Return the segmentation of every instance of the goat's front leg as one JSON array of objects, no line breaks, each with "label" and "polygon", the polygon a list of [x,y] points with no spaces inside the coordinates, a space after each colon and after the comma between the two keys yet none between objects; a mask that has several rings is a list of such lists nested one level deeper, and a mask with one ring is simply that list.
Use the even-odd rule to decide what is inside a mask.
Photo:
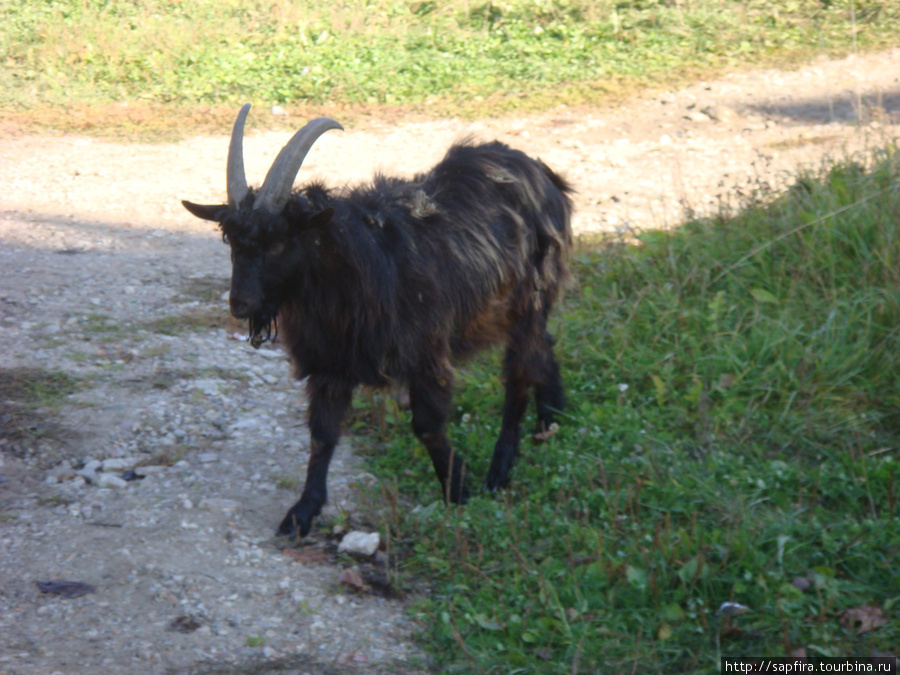
[{"label": "goat's front leg", "polygon": [[438,372],[421,372],[417,378],[410,383],[410,405],[412,413],[412,426],[417,437],[426,447],[441,485],[445,501],[460,504],[466,503],[469,493],[465,485],[465,460],[454,451],[445,433],[447,419],[452,397],[451,390],[452,375],[449,369]]},{"label": "goat's front leg", "polygon": [[306,482],[300,499],[288,512],[279,526],[278,534],[292,537],[299,532],[300,537],[306,536],[310,531],[313,519],[319,514],[327,499],[327,488],[326,483],[329,464],[340,435],[340,426],[352,397],[353,385],[345,381],[324,377],[311,376],[308,381],[307,392],[309,400],[308,419],[311,440]]}]

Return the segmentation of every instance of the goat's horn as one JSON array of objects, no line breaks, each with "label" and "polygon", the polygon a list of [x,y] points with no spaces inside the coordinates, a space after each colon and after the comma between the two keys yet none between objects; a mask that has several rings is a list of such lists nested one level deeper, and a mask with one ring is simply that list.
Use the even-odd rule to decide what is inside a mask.
[{"label": "goat's horn", "polygon": [[240,110],[233,127],[229,148],[227,166],[227,188],[228,204],[232,209],[237,208],[249,191],[249,187],[245,176],[242,147],[243,132],[246,118],[252,104],[246,103]]},{"label": "goat's horn", "polygon": [[314,142],[325,132],[332,129],[344,129],[337,121],[326,117],[320,117],[311,121],[295,134],[279,153],[270,169],[258,194],[253,209],[262,209],[273,214],[279,214],[282,210],[290,197],[292,186],[301,165]]}]

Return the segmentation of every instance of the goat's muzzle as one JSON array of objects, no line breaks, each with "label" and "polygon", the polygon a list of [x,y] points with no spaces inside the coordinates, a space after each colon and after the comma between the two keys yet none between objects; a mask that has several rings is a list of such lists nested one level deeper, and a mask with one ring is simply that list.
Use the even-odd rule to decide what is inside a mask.
[{"label": "goat's muzzle", "polygon": [[229,299],[230,309],[232,316],[238,319],[247,319],[254,313],[254,309],[248,301],[232,296]]},{"label": "goat's muzzle", "polygon": [[267,341],[273,341],[277,336],[277,321],[273,312],[267,311],[257,303],[251,302],[232,294],[229,300],[231,313],[236,319],[248,319],[248,340],[255,349]]}]

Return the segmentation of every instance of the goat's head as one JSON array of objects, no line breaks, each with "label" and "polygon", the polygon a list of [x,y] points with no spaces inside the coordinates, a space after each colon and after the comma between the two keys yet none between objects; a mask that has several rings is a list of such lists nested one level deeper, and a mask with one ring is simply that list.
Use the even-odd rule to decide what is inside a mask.
[{"label": "goat's head", "polygon": [[245,104],[239,112],[232,131],[227,164],[227,205],[201,205],[182,200],[186,209],[199,218],[219,222],[224,240],[231,246],[232,262],[232,276],[230,294],[230,309],[235,318],[248,319],[251,344],[256,347],[269,339],[287,285],[300,264],[301,249],[294,243],[303,231],[325,225],[332,218],[333,210],[329,208],[320,211],[289,208],[293,183],[305,157],[316,139],[330,129],[343,129],[334,119],[323,117],[312,120],[296,133],[278,154],[261,187],[257,191],[250,188],[245,177],[242,147],[243,129],[251,104]]}]

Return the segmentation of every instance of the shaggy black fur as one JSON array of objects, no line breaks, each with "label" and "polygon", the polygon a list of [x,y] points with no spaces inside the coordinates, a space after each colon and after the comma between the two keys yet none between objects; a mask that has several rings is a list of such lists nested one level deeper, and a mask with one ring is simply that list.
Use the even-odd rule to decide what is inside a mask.
[{"label": "shaggy black fur", "polygon": [[564,404],[563,387],[547,329],[548,313],[568,275],[565,258],[571,243],[571,187],[542,163],[499,142],[477,144],[467,141],[453,145],[439,165],[409,180],[378,175],[369,185],[335,190],[314,182],[295,193],[278,216],[252,209],[256,192],[251,190],[237,207],[184,204],[196,216],[218,222],[232,251],[233,270],[230,302],[234,316],[250,320],[251,338],[257,347],[276,318],[298,378],[307,378],[311,448],[307,480],[300,500],[290,509],[279,528],[281,534],[305,536],[326,501],[326,472],[355,386],[362,384],[379,387],[401,382],[409,387],[413,429],[428,451],[447,500],[457,503],[466,501],[465,462],[451,447],[444,433],[451,405],[452,363],[496,342],[506,344],[504,367],[506,393],[502,425],[485,485],[491,491],[508,485],[530,387],[534,386],[539,425],[546,430]]}]

